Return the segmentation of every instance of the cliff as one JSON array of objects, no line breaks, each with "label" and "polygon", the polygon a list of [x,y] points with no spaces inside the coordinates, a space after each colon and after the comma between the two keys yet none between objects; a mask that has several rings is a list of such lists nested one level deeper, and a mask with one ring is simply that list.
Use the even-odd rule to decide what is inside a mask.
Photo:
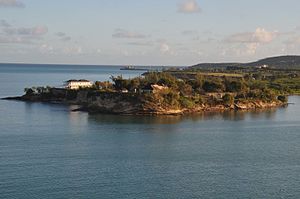
[{"label": "cliff", "polygon": [[90,113],[124,114],[137,115],[173,115],[202,112],[214,112],[230,110],[241,110],[262,109],[283,106],[287,104],[279,100],[265,101],[256,99],[239,101],[232,102],[229,104],[219,100],[217,103],[214,101],[210,101],[195,103],[189,106],[184,106],[177,103],[166,102],[162,99],[155,98],[155,95],[151,94],[131,93],[107,92],[98,92],[86,90],[73,91],[67,90],[54,90],[49,93],[33,94],[26,94],[20,97],[4,98],[8,100],[18,100],[34,102],[60,103],[67,104],[76,104],[82,106],[76,111],[86,111]]},{"label": "cliff", "polygon": [[146,101],[141,97],[138,97],[134,100],[127,99],[123,97],[116,95],[107,95],[94,98],[93,100],[89,99],[88,105],[83,108],[91,113],[99,113],[122,114],[149,115],[174,115],[191,113],[204,112],[216,112],[230,110],[248,110],[261,109],[272,108],[286,105],[282,101],[276,100],[269,102],[265,102],[261,100],[246,101],[242,102],[237,102],[233,104],[229,105],[221,104],[212,105],[206,104],[199,104],[188,108],[184,107],[168,106],[163,105],[156,102]]}]

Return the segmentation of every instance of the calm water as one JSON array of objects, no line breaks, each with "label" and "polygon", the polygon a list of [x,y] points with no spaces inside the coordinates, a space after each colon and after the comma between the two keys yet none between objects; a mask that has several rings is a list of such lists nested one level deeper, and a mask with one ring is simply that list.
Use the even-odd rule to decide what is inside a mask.
[{"label": "calm water", "polygon": [[[71,107],[38,103],[29,103],[10,101],[0,101],[0,198],[110,198],[300,198],[300,97],[290,97],[290,101],[296,104],[283,108],[261,112],[239,113],[207,114],[185,117],[149,117],[90,115],[86,113],[70,112]],[[73,78],[85,78],[93,80],[105,80],[111,75],[118,75],[122,72],[124,77],[133,77],[141,73],[132,71],[120,71],[118,67],[74,66],[40,66],[0,65],[0,97],[21,95],[24,87],[37,85],[59,85],[65,80]]]}]

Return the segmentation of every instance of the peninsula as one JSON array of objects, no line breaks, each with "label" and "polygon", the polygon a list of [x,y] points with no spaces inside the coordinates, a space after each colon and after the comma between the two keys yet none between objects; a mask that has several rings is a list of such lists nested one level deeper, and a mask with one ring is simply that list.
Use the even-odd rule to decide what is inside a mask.
[{"label": "peninsula", "polygon": [[[24,96],[18,97],[4,98],[6,99],[19,100],[35,102],[42,102],[72,104],[76,104],[82,107],[78,110],[83,110],[92,113],[127,114],[144,115],[161,115],[194,113],[208,111],[241,110],[259,109],[277,107],[287,105],[287,95],[300,93],[300,60],[298,56],[291,56],[287,57],[281,57],[271,58],[247,64],[232,63],[214,64],[202,64],[185,68],[172,68],[158,72],[146,72],[142,76],[129,79],[125,79],[121,76],[111,76],[110,81],[102,81],[90,82],[86,80],[68,80],[65,88],[40,87],[26,88]],[[284,63],[283,67],[279,67],[279,63]],[[287,65],[289,60],[294,65]]]}]

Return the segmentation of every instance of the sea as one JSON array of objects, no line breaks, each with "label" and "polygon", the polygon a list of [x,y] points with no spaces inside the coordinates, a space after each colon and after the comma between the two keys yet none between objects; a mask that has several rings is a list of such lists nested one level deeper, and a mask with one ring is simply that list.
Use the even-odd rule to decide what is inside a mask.
[{"label": "sea", "polygon": [[[75,107],[58,104],[36,103],[0,100],[0,199],[16,199],[101,198],[117,198],[124,199],[131,198],[239,198],[300,198],[300,96],[289,96],[289,107],[258,111],[240,112],[206,113],[184,116],[126,116],[95,114],[71,111]],[[22,95],[24,87],[41,86],[61,86],[68,79],[109,80],[111,76],[121,75],[125,78],[131,78],[141,75],[142,71],[121,71],[119,66],[52,65],[12,64],[0,64],[0,97],[16,96]]]}]

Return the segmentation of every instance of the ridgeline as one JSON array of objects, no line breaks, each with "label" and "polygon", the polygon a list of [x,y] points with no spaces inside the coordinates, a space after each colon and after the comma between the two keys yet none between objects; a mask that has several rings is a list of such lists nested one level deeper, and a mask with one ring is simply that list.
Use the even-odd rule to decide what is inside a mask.
[{"label": "ridgeline", "polygon": [[283,56],[271,57],[259,60],[254,62],[244,63],[237,63],[239,62],[233,63],[202,63],[191,66],[191,68],[196,69],[205,69],[213,67],[216,68],[224,68],[222,69],[229,67],[239,67],[243,68],[250,67],[254,67],[266,65],[271,68],[276,69],[299,69],[300,71],[300,56],[294,55],[290,55],[286,56]]}]

